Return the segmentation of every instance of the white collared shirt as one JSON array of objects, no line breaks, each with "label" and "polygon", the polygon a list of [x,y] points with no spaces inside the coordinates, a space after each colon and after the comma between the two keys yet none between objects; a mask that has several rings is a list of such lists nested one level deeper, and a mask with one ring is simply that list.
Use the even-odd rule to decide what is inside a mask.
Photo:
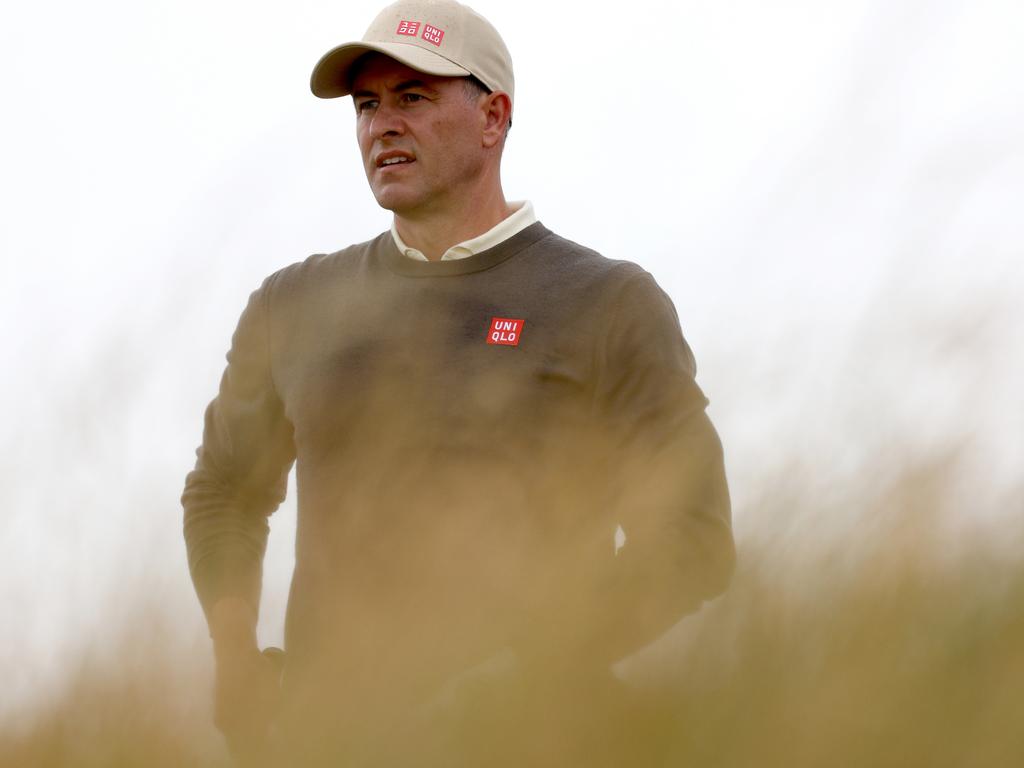
[{"label": "white collared shirt", "polygon": [[[465,258],[490,249],[518,233],[538,220],[530,201],[514,201],[509,204],[515,209],[513,213],[483,234],[452,246],[442,256],[441,261]],[[422,261],[428,261],[427,257],[420,251],[405,244],[401,238],[393,220],[390,232],[399,251],[409,258]]]}]

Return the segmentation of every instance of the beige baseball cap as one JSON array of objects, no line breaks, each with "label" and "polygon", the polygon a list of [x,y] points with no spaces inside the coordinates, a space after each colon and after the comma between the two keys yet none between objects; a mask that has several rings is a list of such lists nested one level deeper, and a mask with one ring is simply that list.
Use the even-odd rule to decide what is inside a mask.
[{"label": "beige baseball cap", "polygon": [[504,91],[514,98],[514,78],[511,58],[507,48],[497,31],[487,20],[472,9],[453,0],[399,0],[381,11],[368,28],[361,41],[342,44],[327,52],[314,67],[311,78],[311,91],[320,98],[332,98],[350,95],[352,68],[357,59],[366,53],[375,51],[386,55],[418,71],[440,76],[474,76],[492,91]]}]

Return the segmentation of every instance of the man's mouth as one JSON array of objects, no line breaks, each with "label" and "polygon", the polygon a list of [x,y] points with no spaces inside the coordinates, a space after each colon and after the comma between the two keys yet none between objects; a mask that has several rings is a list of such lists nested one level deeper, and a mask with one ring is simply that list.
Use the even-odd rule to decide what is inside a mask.
[{"label": "man's mouth", "polygon": [[380,168],[415,162],[415,158],[405,153],[394,152],[383,153],[376,158],[376,166]]}]

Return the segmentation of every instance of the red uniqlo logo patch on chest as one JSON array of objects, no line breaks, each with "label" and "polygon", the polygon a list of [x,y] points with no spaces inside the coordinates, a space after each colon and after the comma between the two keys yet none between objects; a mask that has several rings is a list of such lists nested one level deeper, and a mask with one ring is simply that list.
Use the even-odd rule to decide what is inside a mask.
[{"label": "red uniqlo logo patch on chest", "polygon": [[420,26],[420,22],[416,21],[401,20],[396,32],[396,34],[416,37],[419,32]]},{"label": "red uniqlo logo patch on chest", "polygon": [[487,343],[494,345],[502,345],[517,346],[521,338],[524,323],[524,319],[513,319],[493,317],[487,337]]},{"label": "red uniqlo logo patch on chest", "polygon": [[444,36],[445,32],[429,24],[425,24],[422,36],[422,39],[426,40],[436,46],[440,46]]}]

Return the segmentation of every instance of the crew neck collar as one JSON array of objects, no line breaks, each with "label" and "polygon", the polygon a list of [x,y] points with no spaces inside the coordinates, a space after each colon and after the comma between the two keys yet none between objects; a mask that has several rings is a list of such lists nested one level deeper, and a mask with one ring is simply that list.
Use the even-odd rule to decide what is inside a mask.
[{"label": "crew neck collar", "polygon": [[[442,256],[440,262],[464,258],[488,250],[521,231],[538,220],[531,202],[525,200],[509,202],[512,212],[486,232],[475,237],[451,246]],[[406,244],[398,231],[396,223],[393,219],[390,231],[397,247],[408,258],[420,261],[428,261],[427,257],[419,250]]]},{"label": "crew neck collar", "polygon": [[550,233],[541,222],[537,221],[492,247],[469,256],[452,260],[431,262],[411,259],[399,251],[394,239],[389,232],[382,233],[380,237],[382,247],[381,258],[390,270],[398,274],[411,277],[441,277],[463,275],[490,269],[532,245]]}]

